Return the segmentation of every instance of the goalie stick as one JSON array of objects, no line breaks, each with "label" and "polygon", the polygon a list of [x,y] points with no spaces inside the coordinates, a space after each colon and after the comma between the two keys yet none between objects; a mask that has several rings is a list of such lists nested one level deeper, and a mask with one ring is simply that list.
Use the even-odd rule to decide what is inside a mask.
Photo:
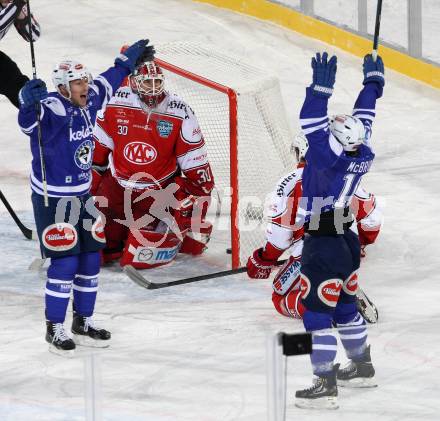
[{"label": "goalie stick", "polygon": [[154,289],[158,289],[168,287],[211,279],[232,275],[240,273],[246,272],[246,267],[242,267],[203,275],[193,277],[185,278],[173,281],[158,283],[149,280],[144,277],[137,269],[130,265],[123,266],[123,270],[131,280],[137,284],[142,287],[150,290]]},{"label": "goalie stick", "polygon": [[[127,275],[130,279],[140,286],[147,289],[157,289],[196,282],[227,276],[233,275],[246,272],[247,268],[243,267],[216,272],[198,276],[185,278],[173,281],[157,283],[149,280],[144,277],[137,269],[130,265],[123,266],[123,270]],[[280,260],[274,265],[280,266],[286,262],[286,260]]]},{"label": "goalie stick", "polygon": [[[179,285],[202,281],[246,272],[246,267],[242,267],[235,269],[226,270],[198,276],[185,278],[173,281],[157,283],[153,281],[146,279],[137,269],[130,265],[125,265],[123,270],[131,280],[140,286],[146,289],[151,290],[164,288]],[[373,324],[377,323],[378,319],[378,311],[376,307],[359,286],[356,295],[356,304],[359,312],[368,323]],[[277,261],[277,266],[284,264],[286,260]]]},{"label": "goalie stick", "polygon": [[6,208],[18,227],[26,238],[30,240],[34,240],[37,239],[37,233],[34,231],[26,227],[21,221],[18,217],[13,209],[2,192],[0,190],[0,198]]}]

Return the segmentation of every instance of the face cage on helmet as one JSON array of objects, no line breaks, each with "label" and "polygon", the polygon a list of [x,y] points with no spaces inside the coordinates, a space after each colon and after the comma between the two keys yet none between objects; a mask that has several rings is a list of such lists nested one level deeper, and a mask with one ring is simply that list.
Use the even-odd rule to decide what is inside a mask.
[{"label": "face cage on helmet", "polygon": [[[144,74],[138,73],[130,76],[130,83],[133,91],[138,94],[142,102],[149,108],[154,108],[162,100],[164,91],[164,78],[163,74],[159,74],[153,77]],[[152,81],[152,86],[147,89],[144,88],[143,82],[147,81]]]},{"label": "face cage on helmet", "polygon": [[[309,147],[308,142],[303,133],[304,132],[299,132],[301,133],[297,134],[291,144],[291,153],[294,154],[298,163],[302,161],[300,160],[305,160],[305,155]],[[297,140],[302,136],[306,140]]]}]

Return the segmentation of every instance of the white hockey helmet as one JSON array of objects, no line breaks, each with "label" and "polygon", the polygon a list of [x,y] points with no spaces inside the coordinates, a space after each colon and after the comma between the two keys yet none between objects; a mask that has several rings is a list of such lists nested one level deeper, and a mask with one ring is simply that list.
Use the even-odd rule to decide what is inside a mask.
[{"label": "white hockey helmet", "polygon": [[365,128],[362,122],[359,118],[349,115],[340,114],[330,118],[330,129],[331,133],[342,146],[345,151],[350,152],[356,151],[361,144],[366,140],[366,133]]},{"label": "white hockey helmet", "polygon": [[69,93],[69,99],[71,94],[70,87],[70,82],[75,80],[82,79],[86,79],[89,83],[92,81],[92,77],[90,73],[86,67],[82,64],[76,61],[72,60],[64,60],[56,64],[52,72],[52,81],[57,91],[59,92],[59,87],[60,85],[64,86]]},{"label": "white hockey helmet", "polygon": [[300,131],[294,138],[291,145],[291,150],[296,156],[298,163],[301,159],[305,159],[305,155],[309,147],[309,144],[304,132]]},{"label": "white hockey helmet", "polygon": [[149,108],[153,108],[159,104],[163,99],[165,95],[164,90],[164,85],[165,77],[160,67],[153,61],[147,61],[138,65],[130,76],[130,84],[132,91],[138,94],[142,102]]}]

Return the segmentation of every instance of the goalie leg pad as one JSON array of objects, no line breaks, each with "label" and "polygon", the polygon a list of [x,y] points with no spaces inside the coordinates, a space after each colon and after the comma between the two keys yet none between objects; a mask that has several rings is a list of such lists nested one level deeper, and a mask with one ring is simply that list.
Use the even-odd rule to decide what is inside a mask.
[{"label": "goalie leg pad", "polygon": [[150,230],[141,229],[137,231],[137,239],[133,233],[134,232],[130,232],[126,241],[122,257],[120,262],[120,266],[131,265],[137,269],[148,269],[164,265],[170,263],[176,256],[181,246],[181,242],[175,234],[150,231]]},{"label": "goalie leg pad", "polygon": [[295,259],[292,255],[289,258],[279,270],[274,279],[273,284],[273,289],[277,294],[284,295],[289,291],[300,288],[300,273],[301,265],[298,259]]},{"label": "goalie leg pad", "polygon": [[192,255],[199,255],[203,253],[207,248],[207,243],[209,242],[213,227],[213,225],[208,222],[204,222],[203,225],[199,228],[198,232],[190,230],[187,233],[183,241],[182,245],[179,252]]}]

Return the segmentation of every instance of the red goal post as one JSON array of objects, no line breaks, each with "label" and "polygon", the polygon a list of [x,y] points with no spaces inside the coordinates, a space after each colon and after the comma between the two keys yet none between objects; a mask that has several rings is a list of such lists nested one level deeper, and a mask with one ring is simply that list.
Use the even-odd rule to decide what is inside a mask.
[{"label": "red goal post", "polygon": [[[289,153],[291,138],[281,97],[278,79],[264,70],[255,68],[244,62],[242,58],[230,54],[218,53],[212,48],[190,43],[172,43],[157,46],[157,56],[156,61],[165,72],[165,89],[175,93],[184,100],[194,110],[206,142],[209,158],[217,188],[230,203],[229,210],[222,206],[222,214],[228,214],[230,227],[226,248],[231,248],[232,268],[242,266],[253,249],[262,245],[265,236],[264,205],[265,196],[274,189],[276,181],[293,167],[293,158]],[[223,233],[214,230],[213,241],[218,236],[222,237]]]},{"label": "red goal post", "polygon": [[238,165],[237,167],[238,157],[237,130],[237,94],[233,89],[187,71],[158,58],[155,60],[161,68],[169,71],[207,87],[223,93],[228,96],[230,113],[229,122],[230,144],[230,169],[231,191],[231,242],[232,268],[236,268],[240,266],[239,249],[239,230],[233,228],[238,226]]}]

